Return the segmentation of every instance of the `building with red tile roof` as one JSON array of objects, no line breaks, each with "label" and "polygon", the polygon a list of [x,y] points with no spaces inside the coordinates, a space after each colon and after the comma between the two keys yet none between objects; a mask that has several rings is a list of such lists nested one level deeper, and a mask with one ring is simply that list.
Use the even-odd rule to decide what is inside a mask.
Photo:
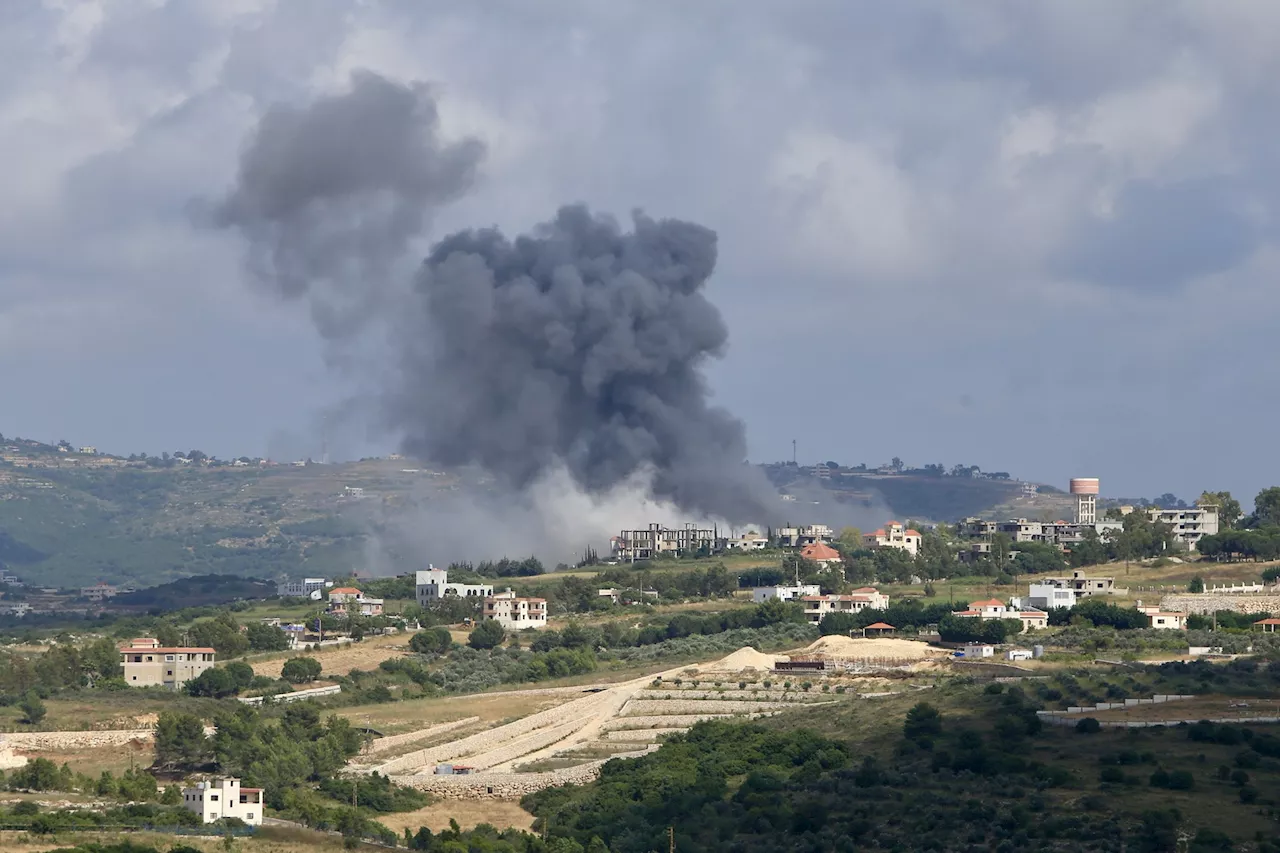
[{"label": "building with red tile roof", "polygon": [[890,520],[884,527],[863,535],[862,539],[864,547],[872,549],[885,548],[889,547],[903,549],[913,557],[919,552],[922,541],[922,536],[919,531],[905,527],[895,520]]},{"label": "building with red tile roof", "polygon": [[841,555],[837,550],[823,542],[815,542],[800,549],[801,558],[817,563],[825,568],[834,565],[839,565],[842,561]]}]

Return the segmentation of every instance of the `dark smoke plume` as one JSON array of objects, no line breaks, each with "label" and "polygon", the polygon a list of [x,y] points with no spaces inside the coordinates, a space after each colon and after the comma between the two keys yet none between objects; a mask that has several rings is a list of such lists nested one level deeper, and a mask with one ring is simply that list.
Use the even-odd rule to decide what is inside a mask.
[{"label": "dark smoke plume", "polygon": [[250,268],[288,297],[311,295],[322,332],[333,339],[351,335],[373,318],[386,325],[397,368],[380,394],[385,423],[403,436],[407,452],[446,465],[475,464],[521,491],[561,468],[586,492],[601,495],[640,474],[650,477],[652,494],[685,510],[737,521],[772,521],[777,500],[762,474],[745,463],[744,426],[724,410],[709,405],[702,367],[723,352],[728,335],[719,313],[702,292],[716,262],[716,234],[696,224],[634,215],[632,231],[578,206],[567,207],[531,234],[511,241],[493,229],[460,232],[437,243],[414,280],[393,273],[414,240],[428,227],[433,208],[461,194],[472,182],[483,148],[473,141],[449,146],[439,140],[435,105],[425,89],[397,85],[369,73],[356,75],[349,93],[320,100],[304,110],[276,108],[265,116],[242,157],[237,185],[218,211],[220,225],[238,228],[250,242]]}]

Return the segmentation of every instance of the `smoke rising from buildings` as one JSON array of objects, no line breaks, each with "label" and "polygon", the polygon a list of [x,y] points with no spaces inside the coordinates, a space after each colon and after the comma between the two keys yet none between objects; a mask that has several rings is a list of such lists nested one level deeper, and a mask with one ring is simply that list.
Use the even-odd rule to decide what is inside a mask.
[{"label": "smoke rising from buildings", "polygon": [[650,496],[690,515],[766,523],[776,516],[777,497],[759,470],[746,464],[744,425],[711,403],[701,369],[727,345],[727,329],[703,290],[717,262],[715,232],[692,223],[633,214],[630,230],[581,206],[567,206],[528,235],[510,239],[493,229],[463,231],[438,241],[415,275],[398,274],[438,207],[466,192],[475,179],[485,149],[476,140],[442,140],[435,103],[425,86],[404,86],[364,71],[353,76],[349,92],[320,98],[305,108],[275,107],[264,116],[241,156],[236,185],[214,212],[217,225],[238,230],[248,242],[247,264],[253,275],[287,298],[309,298],[320,332],[334,342],[350,340],[376,323],[392,362],[365,379],[376,386],[382,425],[401,436],[406,453],[445,465],[478,465],[521,495],[564,474],[586,496],[604,499],[642,479]]}]

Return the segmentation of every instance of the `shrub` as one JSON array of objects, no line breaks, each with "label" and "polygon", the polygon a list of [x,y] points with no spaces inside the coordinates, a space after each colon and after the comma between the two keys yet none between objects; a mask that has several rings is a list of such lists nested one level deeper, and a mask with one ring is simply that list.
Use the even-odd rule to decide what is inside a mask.
[{"label": "shrub", "polygon": [[1076,732],[1082,734],[1095,734],[1100,732],[1102,727],[1097,719],[1090,717],[1086,717],[1079,720],[1075,727]]},{"label": "shrub", "polygon": [[908,712],[904,721],[903,728],[904,737],[910,740],[917,740],[938,735],[942,730],[942,716],[931,704],[921,702],[912,707]]},{"label": "shrub", "polygon": [[497,648],[505,638],[505,629],[496,620],[488,619],[480,622],[470,634],[468,638],[468,645],[475,649],[481,650]]},{"label": "shrub", "polygon": [[37,694],[33,691],[28,691],[19,704],[20,709],[23,711],[25,722],[34,725],[38,725],[45,717],[47,713],[47,709]]},{"label": "shrub", "polygon": [[281,674],[282,678],[293,684],[307,683],[314,681],[320,676],[322,669],[320,662],[314,658],[306,657],[290,658],[284,665]]},{"label": "shrub", "polygon": [[448,651],[452,644],[452,639],[448,630],[442,627],[423,629],[417,632],[410,638],[409,647],[413,652],[421,654],[441,654]]}]

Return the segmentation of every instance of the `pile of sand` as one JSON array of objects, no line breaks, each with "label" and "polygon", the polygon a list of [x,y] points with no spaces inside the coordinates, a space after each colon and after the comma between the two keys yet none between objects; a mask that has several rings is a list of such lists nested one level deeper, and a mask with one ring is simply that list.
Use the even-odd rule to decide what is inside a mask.
[{"label": "pile of sand", "polygon": [[885,658],[919,660],[927,658],[948,655],[945,650],[933,648],[924,642],[889,638],[875,638],[857,639],[835,635],[822,637],[806,648],[805,652],[812,655],[836,658],[854,659]]},{"label": "pile of sand", "polygon": [[740,672],[751,669],[767,672],[772,670],[776,661],[783,659],[778,656],[762,653],[751,647],[743,647],[718,661],[701,665],[699,669],[705,672]]}]

